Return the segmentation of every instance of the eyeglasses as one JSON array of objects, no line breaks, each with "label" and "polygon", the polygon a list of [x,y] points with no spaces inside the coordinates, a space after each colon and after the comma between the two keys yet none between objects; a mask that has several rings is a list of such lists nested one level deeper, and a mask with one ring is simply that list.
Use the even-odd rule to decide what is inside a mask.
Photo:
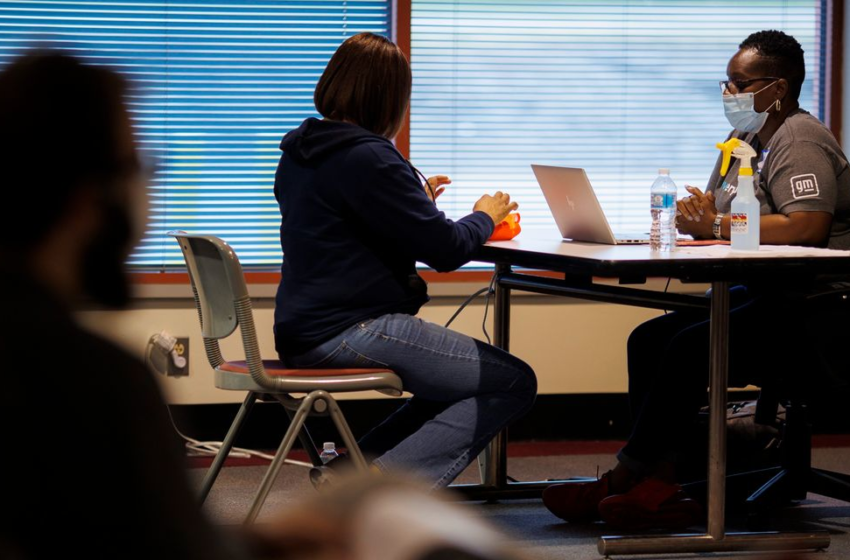
[{"label": "eyeglasses", "polygon": [[760,78],[756,78],[744,80],[723,80],[719,82],[722,94],[728,93],[733,94],[738,93],[753,83],[761,81],[771,80],[775,81],[781,79],[774,77],[762,77]]}]

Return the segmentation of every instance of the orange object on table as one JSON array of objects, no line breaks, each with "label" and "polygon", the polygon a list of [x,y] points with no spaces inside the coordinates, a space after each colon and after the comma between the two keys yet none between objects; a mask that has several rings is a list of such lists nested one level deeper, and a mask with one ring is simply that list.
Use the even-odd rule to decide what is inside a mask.
[{"label": "orange object on table", "polygon": [[520,221],[520,213],[512,213],[495,227],[493,233],[489,239],[489,241],[499,241],[510,240],[517,236],[521,232]]}]

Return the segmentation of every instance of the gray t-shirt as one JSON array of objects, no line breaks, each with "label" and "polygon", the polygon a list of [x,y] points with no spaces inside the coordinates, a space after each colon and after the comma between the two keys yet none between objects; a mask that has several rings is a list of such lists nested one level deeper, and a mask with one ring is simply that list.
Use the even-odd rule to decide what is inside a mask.
[{"label": "gray t-shirt", "polygon": [[[835,249],[850,249],[850,171],[847,159],[831,132],[817,119],[805,111],[799,109],[790,114],[765,147],[760,145],[756,134],[734,131],[733,135],[750,144],[759,155],[753,162],[757,176],[754,182],[757,197],[761,203],[761,215],[767,214],[820,211],[833,215],[828,247]],[[727,214],[737,189],[739,162],[735,157],[725,178],[719,174],[721,160],[719,156],[706,189],[715,193],[717,210]]]}]

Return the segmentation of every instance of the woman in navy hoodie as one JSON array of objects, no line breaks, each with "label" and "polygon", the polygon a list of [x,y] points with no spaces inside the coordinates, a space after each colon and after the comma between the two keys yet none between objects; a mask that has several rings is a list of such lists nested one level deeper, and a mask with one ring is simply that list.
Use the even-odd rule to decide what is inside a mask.
[{"label": "woman in navy hoodie", "polygon": [[311,118],[283,138],[275,183],[275,195],[281,210],[282,279],[276,297],[275,336],[277,353],[291,367],[314,368],[386,367],[396,371],[413,397],[360,441],[362,450],[378,469],[412,471],[439,487],[449,484],[501,429],[530,409],[536,395],[536,378],[531,368],[519,359],[483,342],[414,317],[428,299],[426,282],[416,273],[417,260],[439,271],[451,271],[470,261],[500,221],[518,206],[505,194],[485,195],[475,203],[472,213],[457,221],[449,220],[434,204],[448,178],[431,178],[423,184],[410,164],[390,142],[399,131],[409,106],[412,83],[409,63],[399,48],[384,37],[364,32],[345,41],[334,54],[316,87],[314,101],[323,121]]}]

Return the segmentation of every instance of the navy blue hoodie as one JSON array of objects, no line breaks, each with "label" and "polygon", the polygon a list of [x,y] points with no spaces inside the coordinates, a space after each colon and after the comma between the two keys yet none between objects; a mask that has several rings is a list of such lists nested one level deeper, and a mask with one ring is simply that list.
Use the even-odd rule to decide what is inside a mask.
[{"label": "navy blue hoodie", "polygon": [[416,272],[415,264],[418,260],[439,271],[451,271],[468,262],[493,231],[493,220],[484,212],[475,212],[455,222],[446,218],[429,198],[410,166],[390,141],[355,125],[342,122],[308,119],[298,128],[288,133],[281,142],[282,155],[277,169],[274,192],[282,215],[280,235],[283,252],[282,279],[276,296],[275,337],[278,354],[303,352],[325,341],[358,322],[390,313],[415,314],[428,299],[426,284]]}]

